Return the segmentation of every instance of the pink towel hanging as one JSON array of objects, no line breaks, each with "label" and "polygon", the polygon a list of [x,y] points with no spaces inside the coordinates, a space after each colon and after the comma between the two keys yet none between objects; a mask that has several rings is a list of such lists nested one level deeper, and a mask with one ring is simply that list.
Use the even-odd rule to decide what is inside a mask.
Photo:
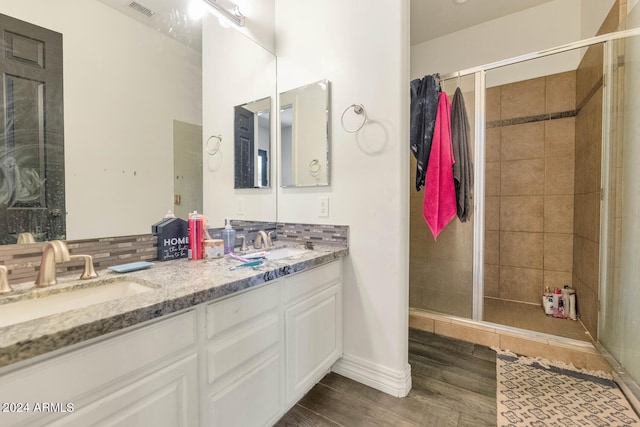
[{"label": "pink towel hanging", "polygon": [[437,116],[427,170],[423,204],[423,215],[436,241],[439,234],[456,215],[457,211],[455,188],[452,169],[454,161],[451,139],[450,120],[451,105],[445,92],[441,92],[439,99]]}]

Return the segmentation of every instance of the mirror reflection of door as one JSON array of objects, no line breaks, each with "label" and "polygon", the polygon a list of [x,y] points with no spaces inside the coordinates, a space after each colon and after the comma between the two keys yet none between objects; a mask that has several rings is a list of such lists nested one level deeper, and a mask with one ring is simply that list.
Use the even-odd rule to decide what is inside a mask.
[{"label": "mirror reflection of door", "polygon": [[251,188],[255,186],[254,181],[255,174],[254,147],[255,142],[254,133],[254,116],[253,112],[241,106],[234,107],[235,114],[234,123],[234,136],[235,188]]},{"label": "mirror reflection of door", "polygon": [[259,157],[257,176],[258,174],[258,185],[261,187],[267,187],[268,185],[268,154],[266,150],[260,149],[258,151],[258,159]]},{"label": "mirror reflection of door", "polygon": [[280,115],[281,165],[281,178],[283,186],[290,186],[295,185],[293,174],[294,167],[293,164],[293,105],[286,105],[281,108]]},{"label": "mirror reflection of door", "polygon": [[195,210],[202,213],[203,207],[203,139],[201,126],[174,120],[174,216],[184,219],[188,219],[188,213]]},{"label": "mirror reflection of door", "polygon": [[270,120],[271,102],[271,97],[267,97],[253,101],[234,107],[234,189],[249,188],[270,188],[270,167],[269,162],[271,147],[271,124]]},{"label": "mirror reflection of door", "polygon": [[64,167],[62,35],[58,33],[0,14],[0,73],[2,77],[0,88],[0,244],[16,243],[18,233],[29,232],[39,241],[65,238],[65,182]]}]

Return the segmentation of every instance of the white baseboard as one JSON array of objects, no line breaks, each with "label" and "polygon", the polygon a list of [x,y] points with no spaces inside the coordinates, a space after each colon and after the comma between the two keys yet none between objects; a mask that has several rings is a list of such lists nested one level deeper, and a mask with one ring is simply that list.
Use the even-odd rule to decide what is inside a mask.
[{"label": "white baseboard", "polygon": [[371,387],[396,397],[405,397],[409,392],[411,388],[411,367],[408,363],[404,371],[396,371],[360,358],[346,354],[345,353],[330,369],[336,373]]}]

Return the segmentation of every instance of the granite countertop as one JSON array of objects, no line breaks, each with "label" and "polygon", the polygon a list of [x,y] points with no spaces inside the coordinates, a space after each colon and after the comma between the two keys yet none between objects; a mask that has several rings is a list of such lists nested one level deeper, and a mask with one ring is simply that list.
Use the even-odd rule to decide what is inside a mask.
[{"label": "granite countertop", "polygon": [[0,297],[0,319],[3,305],[25,299],[40,298],[55,294],[99,285],[108,286],[110,282],[131,281],[150,287],[150,291],[106,302],[6,326],[0,326],[0,368],[52,351],[207,302],[211,302],[263,284],[281,277],[333,261],[348,254],[347,247],[331,245],[315,245],[313,250],[296,256],[275,260],[267,260],[259,267],[246,267],[230,270],[231,266],[238,265],[242,262],[228,256],[218,259],[195,261],[184,259],[155,263],[148,269],[122,274],[106,270],[98,272],[99,278],[78,281],[76,272],[73,276],[59,277],[56,285],[44,288],[34,288],[32,283],[14,286],[15,292],[7,296]]}]

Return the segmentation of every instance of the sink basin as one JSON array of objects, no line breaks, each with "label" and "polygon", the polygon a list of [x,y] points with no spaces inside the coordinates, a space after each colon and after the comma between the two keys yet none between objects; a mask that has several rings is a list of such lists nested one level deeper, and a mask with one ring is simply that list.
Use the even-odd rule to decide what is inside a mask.
[{"label": "sink basin", "polygon": [[275,260],[293,257],[300,256],[309,252],[309,250],[303,249],[294,248],[286,247],[281,248],[273,249],[269,251],[269,253],[264,257],[269,260]]},{"label": "sink basin", "polygon": [[11,325],[43,317],[118,299],[154,290],[152,288],[130,280],[122,280],[115,282],[107,282],[96,286],[54,294],[39,298],[27,299],[0,305],[0,327]]}]

